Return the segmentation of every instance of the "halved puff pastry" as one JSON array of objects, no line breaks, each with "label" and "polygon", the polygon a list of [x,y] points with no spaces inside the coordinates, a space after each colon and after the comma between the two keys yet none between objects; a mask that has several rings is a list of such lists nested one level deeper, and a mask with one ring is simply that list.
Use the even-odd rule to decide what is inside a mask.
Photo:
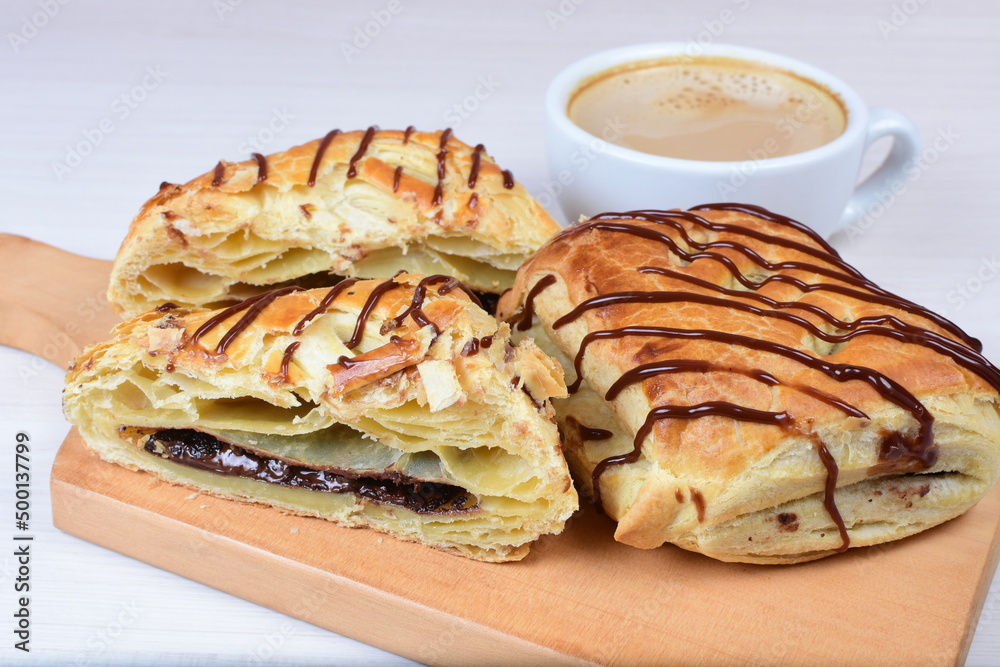
[{"label": "halved puff pastry", "polygon": [[388,277],[401,268],[414,273],[447,274],[462,280],[476,290],[497,294],[511,285],[517,266],[560,228],[536,200],[487,154],[481,144],[473,148],[444,132],[380,131],[373,127],[365,131],[331,132],[325,137],[277,154],[236,163],[220,162],[215,169],[183,185],[163,184],[136,216],[115,260],[108,294],[113,308],[129,317],[168,301],[185,306],[212,306],[232,302],[296,280],[309,287],[331,286],[339,276]]},{"label": "halved puff pastry", "polygon": [[667,542],[723,560],[756,563],[789,563],[819,558],[853,546],[871,545],[907,536],[958,516],[986,494],[1000,472],[1000,372],[979,354],[980,345],[946,319],[877,287],[844,261],[824,241],[799,223],[755,207],[720,203],[686,211],[641,211],[603,215],[563,231],[521,268],[514,289],[501,300],[498,315],[521,328],[567,367],[571,397],[555,402],[570,466],[580,485],[617,523],[616,540],[649,549]]},{"label": "halved puff pastry", "polygon": [[366,526],[484,561],[520,560],[539,535],[560,532],[577,503],[548,398],[566,394],[559,367],[528,340],[512,347],[508,330],[471,301],[458,282],[447,276],[400,275],[386,281],[345,280],[329,291],[288,287],[263,294],[221,311],[164,306],[118,325],[111,340],[89,348],[73,364],[64,390],[64,413],[81,431],[88,445],[106,460],[214,495],[268,504],[290,513],[326,518],[348,526]]}]

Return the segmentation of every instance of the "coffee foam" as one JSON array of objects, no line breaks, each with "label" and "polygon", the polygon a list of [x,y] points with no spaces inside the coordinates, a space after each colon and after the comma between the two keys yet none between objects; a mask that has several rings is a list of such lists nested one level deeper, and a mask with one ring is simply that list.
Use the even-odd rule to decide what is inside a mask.
[{"label": "coffee foam", "polygon": [[740,160],[793,154],[823,145],[840,135],[846,126],[846,115],[838,99],[817,85],[791,73],[740,60],[719,58],[634,63],[598,75],[582,83],[568,105],[568,115],[577,125],[597,136],[613,121],[615,126],[625,128],[621,136],[604,138],[616,144],[649,153],[688,159],[713,160]]}]

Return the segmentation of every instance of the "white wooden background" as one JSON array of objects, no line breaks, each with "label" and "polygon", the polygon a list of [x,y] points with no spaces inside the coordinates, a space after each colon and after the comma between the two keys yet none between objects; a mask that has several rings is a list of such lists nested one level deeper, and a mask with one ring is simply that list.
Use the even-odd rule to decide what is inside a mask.
[{"label": "white wooden background", "polygon": [[[597,50],[646,41],[723,41],[777,51],[824,67],[853,85],[870,104],[905,110],[920,127],[927,145],[944,136],[901,193],[851,234],[834,236],[835,246],[876,282],[948,315],[984,341],[986,354],[1000,361],[1000,224],[1000,124],[1000,5],[991,1],[859,0],[802,3],[789,0],[630,1],[550,0],[493,3],[392,1],[267,3],[262,0],[176,0],[169,2],[3,0],[0,20],[0,231],[23,234],[81,254],[111,259],[133,215],[164,179],[179,183],[211,169],[219,158],[244,159],[253,151],[272,152],[321,136],[331,128],[453,127],[467,143],[481,142],[537,196],[546,193],[541,101],[548,80],[567,63]],[[14,558],[0,546],[0,637],[0,664],[404,664],[404,660],[62,534],[51,527],[47,478],[54,454],[69,428],[59,411],[63,369],[10,348],[0,348],[0,450],[10,457],[0,468],[0,544],[8,544],[13,530],[13,442],[18,430],[30,433],[33,445],[32,653],[12,649]],[[967,662],[972,665],[1000,664],[1000,581],[989,594]],[[636,207],[673,205],[669,202],[636,202]],[[358,39],[366,24],[373,37]]]}]

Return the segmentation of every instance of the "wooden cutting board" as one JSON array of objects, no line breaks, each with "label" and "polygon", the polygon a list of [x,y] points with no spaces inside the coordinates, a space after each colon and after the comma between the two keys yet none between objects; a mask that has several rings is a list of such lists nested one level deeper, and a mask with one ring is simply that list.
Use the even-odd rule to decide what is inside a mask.
[{"label": "wooden cutting board", "polygon": [[[51,478],[54,524],[62,530],[162,568],[367,643],[430,664],[748,664],[962,664],[997,563],[1000,522],[1000,487],[963,516],[925,533],[888,545],[857,549],[822,561],[792,566],[727,565],[669,546],[644,552],[613,542],[613,523],[588,507],[575,515],[562,535],[542,537],[522,563],[488,564],[469,561],[361,529],[345,529],[322,520],[287,516],[271,509],[204,496],[104,462],[89,452],[74,428],[57,454]],[[80,305],[104,291],[110,263],[75,256],[27,239],[0,235],[0,275],[9,287],[0,293],[0,343],[17,346],[65,365],[82,345],[104,336],[115,320],[108,312],[90,313]]]}]

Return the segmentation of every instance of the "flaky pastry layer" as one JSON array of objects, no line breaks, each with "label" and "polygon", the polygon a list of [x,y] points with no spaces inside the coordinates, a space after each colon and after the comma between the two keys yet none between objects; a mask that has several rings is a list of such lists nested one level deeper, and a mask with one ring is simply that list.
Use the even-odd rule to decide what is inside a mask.
[{"label": "flaky pastry layer", "polygon": [[240,162],[220,162],[216,169],[182,185],[166,184],[137,214],[115,260],[108,295],[113,308],[130,317],[168,301],[185,306],[209,306],[232,302],[294,280],[315,287],[332,284],[329,274],[367,278],[388,277],[402,268],[414,273],[447,274],[464,281],[477,290],[498,293],[511,285],[517,266],[560,228],[536,200],[486,153],[482,146],[471,147],[445,132],[369,131],[337,132],[287,151]]},{"label": "flaky pastry layer", "polygon": [[[530,542],[542,534],[559,532],[578,504],[561,448],[549,398],[566,394],[560,369],[528,340],[512,346],[507,325],[499,325],[450,277],[401,274],[390,280],[346,281],[331,290],[282,289],[255,297],[223,311],[165,306],[119,324],[110,340],[87,349],[74,363],[67,377],[63,403],[67,417],[79,427],[88,445],[106,460],[223,497],[268,504],[291,513],[321,517],[348,526],[366,526],[483,561],[517,560],[527,553]],[[313,488],[318,470],[333,485],[364,481],[365,490],[333,492]],[[406,503],[383,500],[393,492],[407,497]],[[295,481],[288,470],[306,468]]]},{"label": "flaky pastry layer", "polygon": [[520,271],[513,290],[501,299],[499,313],[565,366],[572,396],[555,402],[569,464],[581,488],[618,522],[616,540],[649,549],[667,542],[723,560],[757,563],[791,563],[823,557],[850,547],[877,544],[916,533],[961,514],[987,493],[1000,473],[1000,373],[979,354],[979,343],[938,315],[878,288],[845,262],[814,233],[791,220],[756,207],[720,204],[684,211],[641,211],[603,215],[569,228],[543,247]]}]

